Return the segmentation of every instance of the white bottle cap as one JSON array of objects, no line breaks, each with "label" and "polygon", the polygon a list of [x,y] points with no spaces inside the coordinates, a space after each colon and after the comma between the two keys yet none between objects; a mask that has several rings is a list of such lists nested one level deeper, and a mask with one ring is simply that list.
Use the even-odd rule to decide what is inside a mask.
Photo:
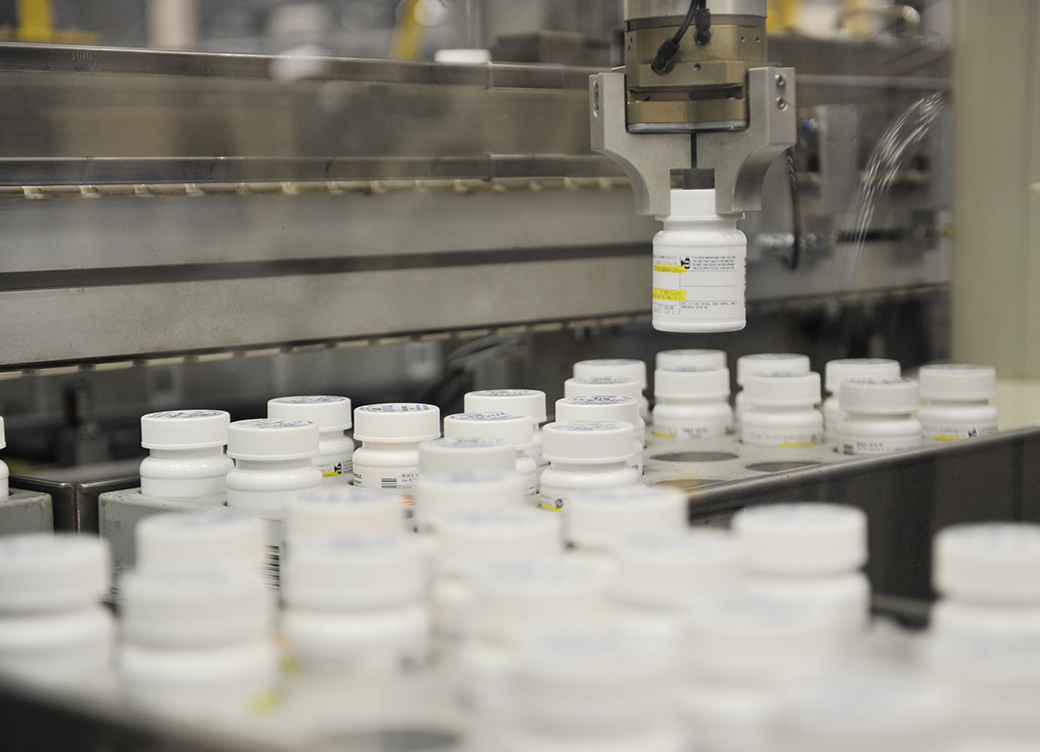
[{"label": "white bottle cap", "polygon": [[440,575],[459,576],[467,574],[474,565],[486,561],[509,561],[531,558],[559,559],[563,548],[560,516],[546,513],[532,508],[519,507],[479,511],[450,511],[438,518],[435,530],[437,541],[437,568]]},{"label": "white bottle cap", "polygon": [[573,374],[574,378],[597,377],[620,377],[633,379],[640,383],[641,390],[647,388],[647,371],[645,362],[641,360],[629,359],[595,359],[576,362],[573,366]]},{"label": "white bottle cap", "polygon": [[845,750],[852,752],[883,750],[894,752],[935,752],[948,749],[946,733],[954,718],[954,703],[945,688],[916,676],[890,671],[865,672],[859,671],[822,679],[789,691],[783,698],[780,710],[781,733],[794,749],[816,752],[827,750]]},{"label": "white bottle cap", "polygon": [[840,656],[840,645],[833,637],[833,618],[823,609],[811,603],[772,596],[738,587],[696,595],[691,601],[686,615],[688,659],[694,680],[765,687],[775,686],[822,674],[834,667]]},{"label": "white bottle cap", "polygon": [[770,504],[748,507],[734,515],[732,526],[742,552],[744,567],[750,572],[772,575],[830,575],[856,571],[866,564],[868,556],[867,516],[861,509],[844,505],[810,502]]},{"label": "white bottle cap", "polygon": [[581,621],[600,615],[605,604],[609,578],[604,576],[603,568],[591,562],[568,560],[552,562],[541,559],[530,559],[521,561],[486,561],[471,569],[470,580],[473,595],[472,612],[474,636],[495,644],[515,645],[521,633],[534,622],[546,620]]},{"label": "white bottle cap", "polygon": [[682,606],[692,592],[733,585],[740,574],[740,552],[734,536],[728,531],[704,527],[670,532],[641,532],[624,535],[613,552],[618,566],[613,591],[615,600],[644,607],[663,608]]},{"label": "white bottle cap", "polygon": [[632,456],[635,437],[635,428],[631,423],[618,421],[574,420],[563,422],[548,423],[543,430],[543,456],[546,460],[587,464],[605,464],[625,461]]},{"label": "white bottle cap", "polygon": [[880,378],[884,379],[901,377],[901,367],[898,361],[890,359],[874,358],[848,358],[828,361],[825,367],[825,388],[828,393],[836,395],[840,389],[841,381],[852,378]]},{"label": "white bottle cap", "polygon": [[516,696],[519,721],[524,727],[548,733],[604,736],[644,729],[665,719],[674,697],[676,675],[675,640],[662,639],[662,634],[648,625],[615,620],[604,623],[580,624],[550,623],[533,626],[522,633],[516,663]]},{"label": "white bottle cap", "polygon": [[354,410],[354,438],[361,441],[367,441],[391,443],[415,443],[440,437],[440,409],[433,405],[417,403],[384,403],[361,406]]},{"label": "white bottle cap", "polygon": [[1040,524],[1006,522],[960,525],[944,529],[935,537],[933,578],[935,589],[946,597],[972,602],[1013,605],[1040,605]]},{"label": "white bottle cap", "polygon": [[500,412],[465,412],[444,417],[444,438],[475,436],[502,439],[512,444],[516,450],[526,450],[534,445],[534,422],[530,416]]},{"label": "white bottle cap", "polygon": [[271,598],[264,579],[257,570],[241,567],[197,564],[155,567],[128,572],[120,578],[119,589],[122,636],[127,642],[160,647],[180,647],[228,645],[267,637],[271,621]]},{"label": "white bottle cap", "polygon": [[840,408],[848,412],[882,415],[910,413],[919,409],[920,403],[918,382],[910,379],[898,378],[885,379],[879,378],[852,378],[843,381],[838,395]]},{"label": "white bottle cap", "polygon": [[344,532],[399,533],[402,529],[404,510],[403,501],[400,495],[389,491],[347,486],[325,486],[299,492],[289,499],[285,508],[285,528],[287,540],[292,543]]},{"label": "white bottle cap", "polygon": [[819,373],[810,371],[772,371],[747,374],[744,381],[745,397],[749,404],[779,407],[793,407],[818,403],[821,398]]},{"label": "white bottle cap", "polygon": [[567,502],[565,526],[565,538],[581,547],[613,549],[627,533],[638,531],[672,532],[684,529],[687,523],[688,505],[687,495],[677,488],[666,486],[654,487],[639,485],[625,488],[575,493]]},{"label": "white bottle cap", "polygon": [[[440,472],[478,470],[500,473],[515,473],[516,459],[516,449],[513,443],[504,439],[478,436],[456,436],[451,438],[442,438],[424,442],[419,445],[419,458],[418,471],[421,476]],[[446,418],[444,430],[448,430],[448,419]]]},{"label": "white bottle cap", "polygon": [[677,349],[657,352],[655,362],[656,370],[672,370],[685,366],[690,366],[714,368],[727,368],[727,355],[723,350],[703,349]]},{"label": "white bottle cap", "polygon": [[268,419],[253,419],[233,422],[228,428],[228,455],[239,460],[271,461],[309,458],[317,455],[319,451],[319,429],[316,423],[308,421],[292,421]]},{"label": "white bottle cap", "polygon": [[142,447],[149,449],[192,449],[223,446],[228,443],[228,433],[231,415],[224,411],[200,409],[167,411],[147,414],[141,417]]},{"label": "white bottle cap", "polygon": [[564,384],[565,397],[609,395],[626,396],[638,400],[642,397],[643,388],[638,380],[625,377],[601,376],[584,377],[567,379]]},{"label": "white bottle cap", "polygon": [[153,515],[140,521],[134,531],[137,567],[160,565],[206,563],[263,567],[266,557],[267,527],[264,520],[256,515],[224,508],[207,511]]},{"label": "white bottle cap", "polygon": [[304,420],[316,423],[321,431],[344,431],[352,426],[352,412],[350,399],[346,397],[323,395],[297,396],[275,398],[268,401],[268,417],[272,419],[287,420]]},{"label": "white bottle cap", "polygon": [[491,51],[486,49],[474,48],[446,48],[435,51],[434,55],[434,61],[439,63],[452,64],[462,64],[477,65],[490,63],[492,59]]},{"label": "white bottle cap", "polygon": [[526,415],[532,418],[536,424],[544,423],[547,419],[546,408],[546,396],[544,392],[538,390],[524,389],[500,389],[476,391],[467,393],[464,398],[464,412],[494,412],[498,411]]},{"label": "white bottle cap", "polygon": [[418,600],[422,595],[424,584],[421,551],[416,541],[402,534],[381,534],[357,532],[340,534],[300,542],[288,552],[283,570],[282,595],[289,608],[334,609],[377,609],[402,605]]},{"label": "white bottle cap", "polygon": [[109,591],[111,566],[107,544],[96,536],[67,534],[31,533],[0,538],[0,613],[37,613],[81,608],[95,602]]},{"label": "white bottle cap", "polygon": [[498,471],[490,472],[478,470],[448,471],[429,474],[420,474],[415,487],[415,516],[422,525],[436,525],[435,521],[445,514],[452,511],[475,512],[522,505],[523,501],[523,480],[515,471],[515,455],[510,444],[505,444],[510,450],[510,467],[508,471]]},{"label": "white bottle cap", "polygon": [[764,353],[743,356],[737,359],[737,366],[736,381],[739,386],[744,386],[746,377],[751,374],[766,373],[774,371],[783,371],[806,372],[811,371],[811,365],[809,357],[803,354],[785,353]]},{"label": "white bottle cap", "polygon": [[589,396],[567,397],[556,401],[555,409],[555,419],[560,422],[575,420],[619,420],[636,426],[642,424],[638,401],[630,397],[614,395],[593,395]]},{"label": "white bottle cap", "polygon": [[655,370],[655,394],[656,398],[691,399],[721,399],[728,398],[730,391],[729,370],[725,367],[699,366],[687,366],[683,365],[669,370]]},{"label": "white bottle cap", "polygon": [[932,400],[961,401],[978,401],[991,399],[996,396],[996,388],[997,376],[995,368],[989,366],[960,364],[941,364],[922,366],[919,371],[920,393],[921,399]]},{"label": "white bottle cap", "polygon": [[716,197],[714,188],[707,189],[670,189],[670,210],[668,215],[658,216],[659,221],[666,219],[673,220],[706,219],[717,219]]}]

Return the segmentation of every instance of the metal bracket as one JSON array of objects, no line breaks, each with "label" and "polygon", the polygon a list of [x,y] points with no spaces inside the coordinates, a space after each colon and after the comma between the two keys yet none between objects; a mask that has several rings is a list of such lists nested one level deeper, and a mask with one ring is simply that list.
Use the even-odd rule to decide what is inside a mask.
[{"label": "metal bracket", "polygon": [[760,210],[763,180],[770,165],[777,156],[797,142],[797,127],[795,97],[795,72],[793,68],[760,67],[748,69],[747,96],[749,111],[749,127],[740,132],[714,132],[697,134],[697,169],[714,169],[716,189],[716,211],[721,215]]},{"label": "metal bracket", "polygon": [[605,72],[590,76],[590,105],[591,149],[612,158],[623,170],[630,180],[635,198],[636,214],[665,216],[670,213],[671,169],[690,169],[692,165],[692,142],[690,134],[631,134],[627,132],[625,74],[621,72]]},{"label": "metal bracket", "polygon": [[[796,141],[795,73],[793,68],[758,67],[748,69],[747,94],[749,105],[749,126],[746,130],[699,133],[693,136],[683,133],[632,134],[627,131],[625,77],[623,72],[598,73],[590,76],[590,117],[592,149],[609,157],[619,164],[633,184],[637,214],[663,216],[670,214],[671,170],[710,169],[714,170],[717,212],[724,215],[760,210],[763,179],[772,161]],[[694,165],[693,137],[697,139],[696,160]]]}]

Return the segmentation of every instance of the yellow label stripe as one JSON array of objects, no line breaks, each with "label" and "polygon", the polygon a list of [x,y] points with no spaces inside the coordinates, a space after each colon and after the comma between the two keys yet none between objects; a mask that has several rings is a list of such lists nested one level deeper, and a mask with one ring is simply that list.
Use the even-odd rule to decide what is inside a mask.
[{"label": "yellow label stripe", "polygon": [[684,274],[688,272],[685,267],[680,265],[676,265],[654,264],[653,270],[656,272],[673,273]]},{"label": "yellow label stripe", "polygon": [[653,299],[658,300],[673,301],[677,301],[681,302],[686,300],[686,293],[682,290],[670,290],[657,288],[653,288]]},{"label": "yellow label stripe", "polygon": [[796,448],[809,447],[816,446],[815,442],[801,442],[797,443],[781,443],[778,448]]}]

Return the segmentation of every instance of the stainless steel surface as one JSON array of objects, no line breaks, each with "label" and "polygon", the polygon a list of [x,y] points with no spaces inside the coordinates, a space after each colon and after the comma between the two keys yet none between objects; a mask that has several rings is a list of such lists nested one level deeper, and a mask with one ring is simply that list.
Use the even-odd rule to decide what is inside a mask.
[{"label": "stainless steel surface", "polygon": [[846,105],[816,107],[813,112],[819,131],[819,164],[821,204],[824,211],[830,213],[846,211],[851,204],[860,185],[859,152],[859,117],[856,108]]},{"label": "stainless steel surface", "polygon": [[51,497],[45,493],[24,490],[12,487],[8,495],[0,499],[0,535],[51,532],[54,528],[54,517]]},{"label": "stainless steel surface", "polygon": [[[1040,521],[1040,427],[876,457],[843,458],[828,448],[789,453],[794,466],[763,474],[746,467],[761,460],[761,450],[748,453],[746,447],[728,446],[738,459],[718,462],[670,463],[667,471],[661,471],[660,446],[652,447],[646,466],[660,476],[691,489],[691,521],[723,521],[745,505],[782,501],[827,501],[857,505],[868,513],[870,532],[870,560],[867,569],[876,593],[918,599],[931,597],[931,540],[937,529],[957,523],[993,520]],[[678,448],[688,450],[690,441]]]},{"label": "stainless steel surface", "polygon": [[53,529],[59,531],[97,534],[99,530],[98,521],[98,498],[101,493],[132,487],[139,485],[139,478],[131,477],[102,481],[93,481],[81,483],[62,481],[53,481],[31,476],[12,475],[10,480],[11,486],[50,495],[54,514]]},{"label": "stainless steel surface", "polygon": [[[685,16],[690,6],[691,0],[624,0],[624,17],[626,21],[638,19],[668,17]],[[746,15],[759,16],[765,18],[767,14],[767,0],[708,0],[707,7],[713,15]]]},{"label": "stainless steel surface", "polygon": [[768,170],[776,157],[797,141],[796,87],[794,69],[761,67],[748,69],[748,94],[749,120],[747,129],[733,133],[713,132],[697,134],[696,168],[712,169],[715,175],[716,209],[720,215],[759,210],[761,206],[762,185]]},{"label": "stainless steel surface", "polygon": [[635,201],[635,213],[641,215],[665,216],[670,212],[671,170],[689,169],[692,165],[692,143],[690,135],[676,133],[646,135],[628,133],[626,119],[626,93],[625,74],[618,72],[593,74],[589,80],[590,94],[591,149],[610,157],[620,165],[631,183]]}]

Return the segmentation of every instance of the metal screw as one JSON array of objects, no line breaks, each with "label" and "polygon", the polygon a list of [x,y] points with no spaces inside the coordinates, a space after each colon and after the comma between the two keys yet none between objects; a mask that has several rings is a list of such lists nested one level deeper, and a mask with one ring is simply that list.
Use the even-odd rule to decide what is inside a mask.
[{"label": "metal screw", "polygon": [[594,83],[593,92],[593,108],[594,116],[598,117],[600,113],[600,85],[598,81]]},{"label": "metal screw", "polygon": [[775,78],[775,82],[778,89],[783,89],[786,85],[786,80],[783,74],[778,73]]},{"label": "metal screw", "polygon": [[788,104],[787,100],[781,96],[776,99],[776,104],[779,110],[784,110],[787,108]]}]

